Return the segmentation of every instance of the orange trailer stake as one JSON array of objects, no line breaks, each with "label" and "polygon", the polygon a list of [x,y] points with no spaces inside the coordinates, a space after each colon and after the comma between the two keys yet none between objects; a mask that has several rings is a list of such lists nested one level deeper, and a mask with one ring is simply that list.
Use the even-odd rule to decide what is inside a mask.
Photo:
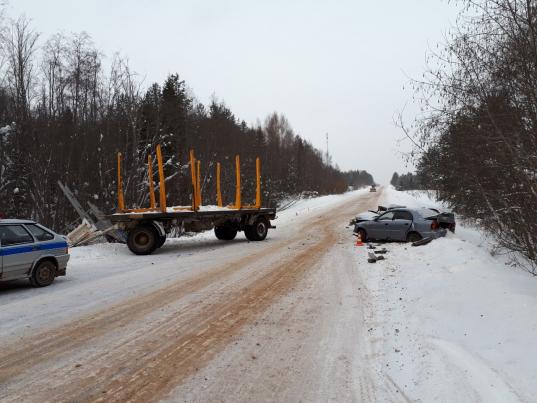
[{"label": "orange trailer stake", "polygon": [[220,184],[221,174],[221,165],[218,161],[217,163],[216,170],[216,178],[217,206],[221,208],[223,204],[222,199]]},{"label": "orange trailer stake", "polygon": [[197,204],[198,208],[202,205],[201,186],[201,176],[200,169],[201,161],[199,160],[197,160]]},{"label": "orange trailer stake", "polygon": [[154,190],[153,169],[152,171],[152,159],[151,155],[148,155],[148,171],[149,189],[150,195],[149,193],[150,199],[150,207],[151,209],[155,209],[156,205]]},{"label": "orange trailer stake", "polygon": [[261,170],[260,159],[258,156],[256,159],[256,198],[255,207],[257,208],[261,208]]},{"label": "orange trailer stake", "polygon": [[[117,152],[117,186],[118,202],[117,211],[120,213],[131,213],[154,212],[159,209],[162,213],[167,213],[166,186],[165,182],[164,165],[161,146],[157,143],[156,148],[156,156],[158,169],[159,183],[159,202],[157,207],[154,173],[153,168],[153,158],[151,154],[147,155],[148,173],[149,201],[150,207],[144,208],[127,209],[125,206],[124,187],[124,182],[122,176],[122,168],[123,156],[121,152]],[[256,158],[256,185],[255,204],[242,204],[242,197],[240,155],[235,155],[236,171],[236,191],[234,204],[229,204],[226,208],[239,210],[246,209],[261,209],[262,198],[261,185],[261,161],[259,157]],[[190,150],[189,155],[191,171],[192,189],[192,207],[182,206],[172,206],[169,210],[178,211],[198,211],[202,205],[201,168],[201,161],[196,159],[194,150]],[[216,162],[216,202],[218,207],[223,207],[223,202],[221,186],[221,175],[222,171],[221,162]]]},{"label": "orange trailer stake", "polygon": [[236,198],[235,205],[236,209],[241,209],[241,186],[240,165],[240,156],[236,154]]},{"label": "orange trailer stake", "polygon": [[118,208],[119,212],[123,212],[125,210],[125,206],[123,190],[123,184],[121,170],[121,165],[122,155],[119,151],[117,154],[117,176],[118,174],[117,182],[118,204]]},{"label": "orange trailer stake", "polygon": [[163,167],[162,154],[160,144],[158,144],[156,148],[159,177],[159,181],[160,203],[160,208],[162,212],[166,212],[167,208],[166,203],[166,199],[165,180]]},{"label": "orange trailer stake", "polygon": [[197,211],[197,191],[196,170],[196,165],[195,161],[194,150],[190,150],[190,165],[191,169],[192,191],[192,210]]}]

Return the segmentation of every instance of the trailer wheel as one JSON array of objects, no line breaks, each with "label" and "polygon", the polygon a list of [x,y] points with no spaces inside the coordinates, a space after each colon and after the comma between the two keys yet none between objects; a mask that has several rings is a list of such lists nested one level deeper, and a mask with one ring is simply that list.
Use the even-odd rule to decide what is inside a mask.
[{"label": "trailer wheel", "polygon": [[255,221],[253,225],[246,226],[244,230],[246,238],[250,241],[261,241],[265,239],[268,233],[269,224],[268,220],[264,217],[260,217]]},{"label": "trailer wheel", "polygon": [[155,228],[151,225],[140,225],[129,231],[128,236],[127,244],[129,249],[135,254],[140,255],[147,255],[152,253],[158,247],[159,241],[159,237],[157,232]]},{"label": "trailer wheel", "polygon": [[217,239],[229,241],[234,239],[236,237],[237,233],[237,228],[234,227],[229,225],[224,225],[222,226],[218,226],[214,228],[215,236],[216,234]]},{"label": "trailer wheel", "polygon": [[164,244],[166,240],[166,235],[162,236],[162,235],[158,237],[157,248],[161,248]]}]

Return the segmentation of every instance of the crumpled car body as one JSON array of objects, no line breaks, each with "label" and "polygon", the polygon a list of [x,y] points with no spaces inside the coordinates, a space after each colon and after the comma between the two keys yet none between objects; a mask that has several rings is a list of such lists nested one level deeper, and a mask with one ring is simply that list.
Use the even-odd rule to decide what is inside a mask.
[{"label": "crumpled car body", "polygon": [[440,224],[443,219],[446,225],[454,225],[454,216],[451,212],[450,215],[444,216],[436,210],[423,208],[412,209],[398,206],[387,208],[383,211],[379,208],[378,212],[370,212],[369,219],[367,219],[367,215],[360,215],[355,219],[354,226],[354,232],[361,235],[362,240],[393,241],[409,241],[413,242],[425,238],[438,238],[446,235],[447,229]]}]

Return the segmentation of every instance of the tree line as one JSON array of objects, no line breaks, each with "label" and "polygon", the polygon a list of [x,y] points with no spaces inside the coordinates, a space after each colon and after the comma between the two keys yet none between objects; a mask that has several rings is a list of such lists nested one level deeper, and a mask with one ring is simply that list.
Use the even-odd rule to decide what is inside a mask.
[{"label": "tree line", "polygon": [[420,154],[417,165],[419,174],[427,188],[437,189],[439,198],[464,215],[473,219],[496,236],[499,245],[526,257],[530,263],[525,266],[532,274],[537,274],[537,218],[533,211],[537,200],[537,2],[533,0],[465,0],[460,2],[464,7],[457,24],[444,47],[429,55],[429,69],[422,80],[414,82],[416,93],[423,108],[423,116],[415,122],[413,138]]},{"label": "tree line", "polygon": [[409,172],[408,173],[399,175],[397,172],[394,172],[390,181],[390,183],[395,189],[400,191],[413,190],[425,190],[424,186],[423,181],[418,174],[413,173]]},{"label": "tree line", "polygon": [[374,178],[371,174],[364,170],[351,170],[343,173],[344,175],[348,186],[352,187],[353,189],[357,189],[362,187],[369,186],[375,184]]},{"label": "tree line", "polygon": [[224,202],[229,204],[234,200],[235,168],[235,153],[241,156],[243,200],[253,202],[255,189],[255,159],[258,155],[262,161],[263,195],[265,205],[274,205],[285,196],[310,191],[323,194],[344,192],[348,186],[346,175],[309,142],[295,132],[283,114],[272,113],[262,122],[252,126],[239,119],[225,104],[215,98],[207,106],[198,101],[178,74],[168,76],[162,85],[155,83],[145,88],[124,58],[114,54],[109,71],[103,67],[103,56],[86,33],[66,35],[57,33],[43,42],[26,17],[3,26],[0,33],[0,211],[4,216],[33,218],[59,231],[63,231],[78,218],[57,185],[58,180],[68,185],[83,205],[90,201],[109,214],[116,208],[116,152],[123,152],[125,200],[130,207],[146,207],[149,203],[147,169],[147,158],[151,153],[155,162],[155,145],[160,144],[163,150],[167,198],[176,205],[190,205],[191,186],[188,153],[192,148],[201,162],[202,190],[205,204],[215,204],[215,161],[222,162],[222,187]]}]

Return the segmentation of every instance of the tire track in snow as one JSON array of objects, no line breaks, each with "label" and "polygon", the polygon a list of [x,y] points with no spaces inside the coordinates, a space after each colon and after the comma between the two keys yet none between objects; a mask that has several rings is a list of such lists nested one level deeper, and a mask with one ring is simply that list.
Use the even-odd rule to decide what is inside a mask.
[{"label": "tire track in snow", "polygon": [[446,340],[435,338],[429,338],[428,341],[431,345],[437,348],[458,368],[466,374],[464,378],[468,380],[468,383],[481,398],[485,402],[496,402],[500,403],[509,402],[519,402],[524,401],[518,394],[507,382],[504,378],[482,360],[459,346]]},{"label": "tire track in snow", "polygon": [[252,263],[264,255],[267,251],[261,251],[200,275],[194,276],[187,280],[178,282],[145,295],[135,297],[121,302],[103,310],[85,315],[76,320],[58,328],[43,332],[10,346],[3,346],[0,358],[0,385],[8,379],[24,371],[29,367],[50,359],[57,358],[60,354],[69,352],[107,333],[115,331],[140,318],[170,303],[171,298],[178,298],[186,294],[196,292],[217,280],[229,275],[245,265]]}]

